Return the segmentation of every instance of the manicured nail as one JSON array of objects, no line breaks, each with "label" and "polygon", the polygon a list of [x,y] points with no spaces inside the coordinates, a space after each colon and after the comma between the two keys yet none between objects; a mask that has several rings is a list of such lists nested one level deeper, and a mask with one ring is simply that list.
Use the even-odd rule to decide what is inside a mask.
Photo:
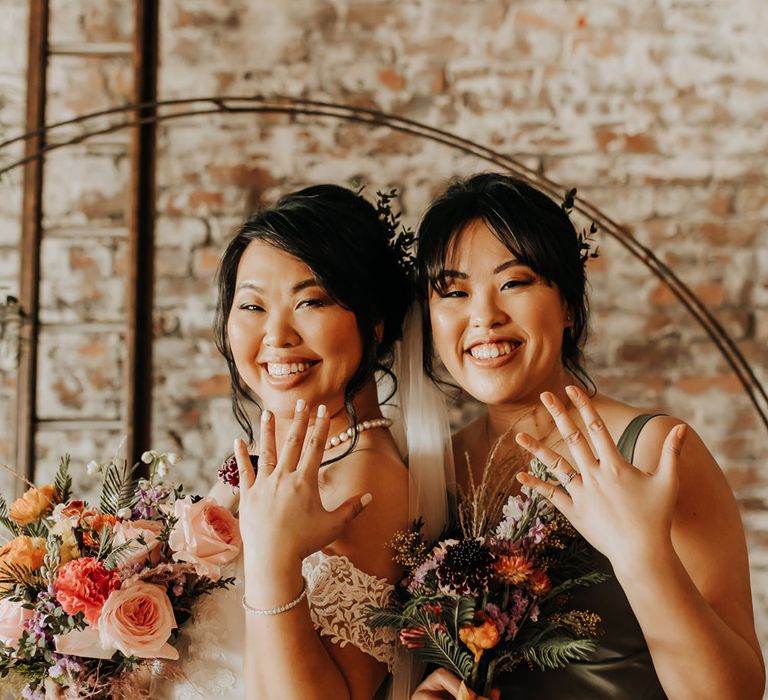
[{"label": "manicured nail", "polygon": [[527,434],[523,433],[518,433],[516,436],[516,440],[520,445],[528,447],[532,444],[531,438]]},{"label": "manicured nail", "polygon": [[362,507],[364,508],[370,504],[373,499],[373,497],[370,493],[366,493],[361,497],[360,502]]},{"label": "manicured nail", "polygon": [[320,404],[317,408],[317,414],[316,414],[318,418],[321,418],[325,416],[327,412],[327,408],[324,404]]},{"label": "manicured nail", "polygon": [[572,399],[578,399],[580,394],[579,395],[579,390],[576,386],[568,385],[565,389],[567,395]]},{"label": "manicured nail", "polygon": [[241,449],[242,441],[239,437],[234,439],[233,448],[234,452],[237,452]]},{"label": "manicured nail", "polygon": [[677,436],[680,441],[684,440],[687,434],[688,430],[688,426],[684,424],[682,424],[677,427]]},{"label": "manicured nail", "polygon": [[554,399],[553,395],[549,392],[543,392],[540,396],[541,401],[543,402],[545,406],[550,407],[554,407]]},{"label": "manicured nail", "polygon": [[300,413],[304,411],[306,407],[306,401],[303,399],[298,399],[295,406],[295,411],[296,413]]},{"label": "manicured nail", "polygon": [[271,419],[272,415],[270,411],[266,408],[262,413],[261,418],[261,422],[264,424],[268,423]]}]

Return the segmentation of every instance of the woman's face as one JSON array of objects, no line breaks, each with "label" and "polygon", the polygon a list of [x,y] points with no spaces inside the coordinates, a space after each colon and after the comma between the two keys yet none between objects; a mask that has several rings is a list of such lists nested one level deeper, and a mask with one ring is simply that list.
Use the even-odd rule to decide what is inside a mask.
[{"label": "woman's face", "polygon": [[429,303],[432,331],[436,350],[454,380],[473,397],[487,404],[538,402],[538,394],[549,387],[562,371],[561,351],[564,328],[569,325],[566,307],[556,286],[550,285],[528,267],[520,263],[482,220],[474,220],[452,241],[445,265],[446,290],[443,294],[433,291]]},{"label": "woman's face", "polygon": [[296,399],[303,398],[311,410],[321,403],[327,405],[331,416],[343,407],[345,388],[360,363],[362,352],[361,341],[354,314],[335,303],[317,283],[308,266],[297,258],[267,243],[253,241],[247,246],[238,266],[235,292],[227,326],[228,339],[237,369],[244,383],[278,416],[292,417]]}]

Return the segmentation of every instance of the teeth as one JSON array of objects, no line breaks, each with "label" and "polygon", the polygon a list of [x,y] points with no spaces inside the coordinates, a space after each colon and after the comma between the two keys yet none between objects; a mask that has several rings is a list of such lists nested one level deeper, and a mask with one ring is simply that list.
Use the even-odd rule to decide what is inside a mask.
[{"label": "teeth", "polygon": [[302,362],[298,363],[267,363],[267,370],[270,376],[286,376],[303,372],[310,368],[311,364]]},{"label": "teeth", "polygon": [[520,343],[499,342],[497,343],[487,343],[473,346],[470,350],[470,354],[477,359],[491,359],[511,353],[513,349],[517,347]]}]

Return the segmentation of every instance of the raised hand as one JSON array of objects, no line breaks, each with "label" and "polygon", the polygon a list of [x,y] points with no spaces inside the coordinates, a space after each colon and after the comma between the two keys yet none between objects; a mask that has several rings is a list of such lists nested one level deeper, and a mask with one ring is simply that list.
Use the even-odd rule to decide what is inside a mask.
[{"label": "raised hand", "polygon": [[275,443],[274,417],[266,409],[262,414],[258,473],[255,473],[245,446],[241,440],[235,440],[234,450],[240,474],[240,525],[247,567],[249,562],[261,566],[302,559],[332,543],[372,499],[370,493],[350,498],[333,511],[326,510],[321,502],[318,478],[329,427],[329,418],[323,405],[319,406],[309,439],[305,442],[309,421],[309,413],[303,400],[296,403],[295,415],[278,459]]},{"label": "raised hand", "polygon": [[516,475],[521,483],[534,489],[550,501],[593,546],[604,554],[615,565],[626,558],[651,556],[657,547],[669,545],[672,520],[678,493],[678,459],[686,436],[687,425],[676,425],[666,437],[655,473],[648,474],[628,463],[620,453],[601,418],[585,393],[577,387],[568,386],[566,392],[582,418],[597,454],[596,455],[560,400],[549,391],[542,394],[541,399],[553,418],[572,456],[573,464],[526,433],[518,433],[516,441],[550,468],[563,487],[543,481],[527,473]]}]

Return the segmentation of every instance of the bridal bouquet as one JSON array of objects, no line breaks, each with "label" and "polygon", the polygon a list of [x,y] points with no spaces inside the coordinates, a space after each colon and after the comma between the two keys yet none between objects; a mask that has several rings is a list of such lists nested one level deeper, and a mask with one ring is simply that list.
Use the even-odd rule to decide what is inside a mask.
[{"label": "bridal bouquet", "polygon": [[152,673],[163,673],[164,661],[179,658],[174,643],[180,626],[190,617],[192,603],[201,595],[232,585],[235,579],[222,577],[222,566],[234,560],[242,548],[237,520],[229,511],[211,499],[183,495],[183,487],[175,488],[161,480],[178,459],[177,455],[145,452],[141,460],[150,466],[150,479],[138,479],[136,467],[116,458],[103,464],[90,462],[88,472],[102,475],[98,504],[92,505],[73,498],[69,455],[62,458],[53,484],[32,487],[9,507],[0,496],[0,522],[12,537],[0,550],[0,673],[6,687],[20,689],[22,698],[41,700],[46,697],[130,698],[143,697],[142,678]]},{"label": "bridal bouquet", "polygon": [[[521,663],[534,664],[543,669],[561,667],[574,660],[583,659],[594,649],[594,640],[598,635],[599,617],[588,611],[569,609],[567,593],[576,587],[599,582],[606,578],[589,563],[587,545],[547,501],[534,492],[505,497],[499,483],[487,470],[479,487],[470,481],[470,491],[458,504],[458,532],[433,544],[425,542],[421,532],[422,524],[417,521],[409,532],[397,532],[392,542],[395,561],[407,571],[389,607],[369,610],[368,623],[374,627],[384,626],[398,629],[401,645],[424,661],[446,668],[463,680],[461,698],[474,698],[489,695],[495,674],[512,668]],[[530,468],[542,479],[547,470],[535,459]]]}]

